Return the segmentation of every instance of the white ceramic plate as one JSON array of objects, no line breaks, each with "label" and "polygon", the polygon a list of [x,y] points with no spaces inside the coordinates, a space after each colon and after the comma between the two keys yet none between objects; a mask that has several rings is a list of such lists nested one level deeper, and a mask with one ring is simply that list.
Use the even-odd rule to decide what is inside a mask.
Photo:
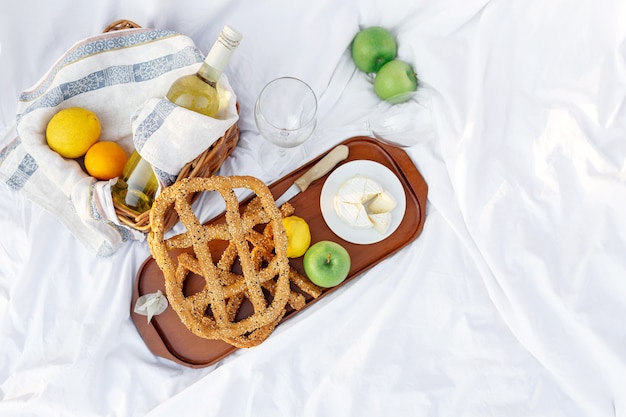
[{"label": "white ceramic plate", "polygon": [[[406,198],[404,189],[400,181],[392,171],[380,163],[367,160],[355,160],[342,165],[333,171],[326,180],[321,191],[320,203],[322,215],[329,228],[339,237],[349,242],[357,244],[370,244],[379,242],[390,236],[399,226],[403,218],[406,207]],[[337,215],[334,202],[337,191],[343,182],[358,174],[371,178],[378,183],[395,198],[397,205],[391,212],[391,224],[384,235],[373,228],[361,229],[350,226]]]}]

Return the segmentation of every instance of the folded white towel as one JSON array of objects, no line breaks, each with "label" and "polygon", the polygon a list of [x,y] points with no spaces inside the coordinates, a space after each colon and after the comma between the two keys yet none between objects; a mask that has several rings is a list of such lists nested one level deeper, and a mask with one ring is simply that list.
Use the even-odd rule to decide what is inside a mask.
[{"label": "folded white towel", "polygon": [[101,255],[110,255],[130,239],[143,240],[144,234],[120,224],[114,211],[110,194],[110,181],[97,181],[85,173],[77,161],[63,158],[47,146],[45,131],[48,121],[61,109],[75,106],[87,108],[98,116],[102,125],[101,139],[119,143],[130,156],[136,146],[141,155],[153,165],[163,184],[169,185],[181,167],[205,150],[238,120],[235,97],[225,76],[220,81],[220,86],[229,102],[220,121],[175,106],[163,99],[171,83],[180,76],[196,72],[204,57],[189,37],[168,30],[130,29],[102,34],[79,42],[67,51],[32,89],[21,94],[15,130],[7,132],[16,138],[5,138],[1,143],[10,144],[0,151],[0,176],[13,188],[52,212],[89,248]]},{"label": "folded white towel", "polygon": [[132,118],[132,128],[134,144],[139,153],[152,165],[162,185],[169,186],[175,181],[178,174],[185,164],[193,159],[210,146],[218,139],[238,120],[238,116],[234,94],[226,76],[222,76],[218,85],[221,101],[220,112],[215,119],[178,106],[166,99],[153,98],[141,105],[137,112]]}]

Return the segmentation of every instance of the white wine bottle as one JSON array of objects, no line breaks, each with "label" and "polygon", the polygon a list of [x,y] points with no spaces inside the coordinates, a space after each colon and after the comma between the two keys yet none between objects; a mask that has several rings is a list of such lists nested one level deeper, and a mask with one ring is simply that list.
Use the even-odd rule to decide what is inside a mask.
[{"label": "white wine bottle", "polygon": [[[174,81],[166,95],[167,99],[177,105],[210,117],[215,117],[220,108],[220,99],[216,85],[220,77],[242,37],[241,33],[229,26],[225,26],[199,69],[196,73],[183,76]],[[138,215],[150,209],[158,189],[158,182],[150,164],[141,157],[135,149],[117,182],[112,188],[112,196],[115,201],[134,214]]]},{"label": "white wine bottle", "polygon": [[229,26],[225,26],[197,73],[184,76],[177,79],[171,86],[166,96],[170,101],[180,106],[214,118],[219,109],[220,98],[217,90],[216,85],[232,54],[243,36],[237,31]]}]

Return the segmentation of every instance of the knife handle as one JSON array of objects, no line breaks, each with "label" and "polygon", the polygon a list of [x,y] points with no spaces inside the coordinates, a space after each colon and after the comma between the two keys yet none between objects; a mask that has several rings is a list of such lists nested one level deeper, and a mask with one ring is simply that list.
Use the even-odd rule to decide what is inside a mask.
[{"label": "knife handle", "polygon": [[312,182],[320,178],[329,172],[340,162],[347,158],[349,151],[348,147],[345,145],[338,145],[333,149],[310,169],[297,179],[294,182],[302,192],[305,191]]}]

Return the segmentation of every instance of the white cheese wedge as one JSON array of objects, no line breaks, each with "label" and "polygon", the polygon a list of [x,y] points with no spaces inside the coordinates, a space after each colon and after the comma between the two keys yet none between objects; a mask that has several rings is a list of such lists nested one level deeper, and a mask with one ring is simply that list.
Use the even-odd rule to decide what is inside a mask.
[{"label": "white cheese wedge", "polygon": [[392,216],[390,212],[382,212],[384,213],[369,214],[368,216],[370,220],[373,224],[374,229],[380,233],[385,234],[390,225]]},{"label": "white cheese wedge", "polygon": [[370,213],[377,214],[386,213],[390,212],[395,208],[397,204],[395,199],[390,193],[385,190],[373,198],[369,203],[367,208]]},{"label": "white cheese wedge", "polygon": [[350,203],[358,203],[362,204],[372,199],[384,191],[384,189],[375,181],[365,176],[357,174],[344,182],[338,189],[337,195],[340,200]]},{"label": "white cheese wedge", "polygon": [[335,209],[339,217],[346,223],[352,227],[362,229],[370,228],[374,226],[373,222],[369,219],[368,214],[364,206],[360,203],[352,203],[336,199]]},{"label": "white cheese wedge", "polygon": [[379,232],[384,234],[388,228],[391,221],[391,216],[390,212],[396,205],[396,201],[389,193],[385,191],[381,185],[374,180],[362,175],[355,175],[344,182],[339,188],[335,197],[335,207],[337,215],[346,223],[352,227],[361,229],[374,228]]},{"label": "white cheese wedge", "polygon": [[382,187],[377,183],[366,177],[361,175],[355,175],[341,184],[337,192],[335,200],[335,208],[338,215],[344,222],[353,227],[362,229],[374,227],[370,219],[363,203],[371,199],[383,191]]}]

